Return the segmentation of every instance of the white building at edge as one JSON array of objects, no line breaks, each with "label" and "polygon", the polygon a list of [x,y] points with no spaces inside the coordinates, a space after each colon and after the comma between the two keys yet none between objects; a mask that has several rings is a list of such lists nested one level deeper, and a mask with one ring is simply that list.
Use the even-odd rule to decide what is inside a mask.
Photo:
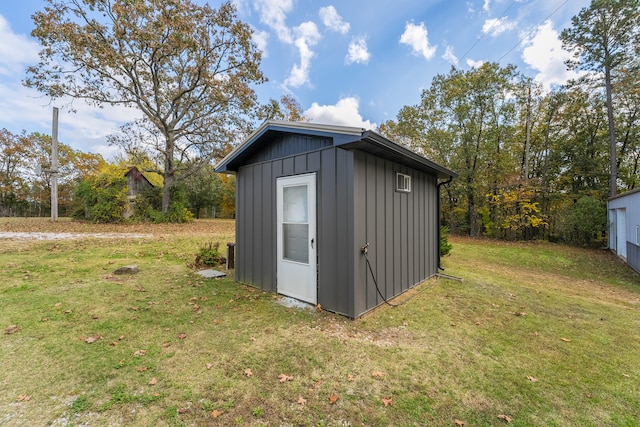
[{"label": "white building at edge", "polygon": [[640,188],[639,188],[611,197],[608,201],[609,241],[609,248],[626,261],[636,271],[640,272]]}]

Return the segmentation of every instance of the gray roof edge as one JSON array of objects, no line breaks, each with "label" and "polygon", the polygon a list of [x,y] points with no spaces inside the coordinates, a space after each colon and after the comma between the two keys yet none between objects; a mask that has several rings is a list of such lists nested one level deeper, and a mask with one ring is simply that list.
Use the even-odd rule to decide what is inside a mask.
[{"label": "gray roof edge", "polygon": [[318,123],[308,122],[297,122],[285,121],[267,120],[244,141],[237,146],[220,161],[215,167],[215,172],[228,172],[227,165],[268,130],[295,130],[312,132],[340,134],[361,137],[366,130],[362,128]]},{"label": "gray roof edge", "polygon": [[404,147],[373,131],[366,131],[363,135],[363,139],[367,139],[385,147],[386,148],[395,151],[420,163],[436,171],[440,174],[454,178],[458,176],[458,174],[445,167],[438,164]]},{"label": "gray roof edge", "polygon": [[614,200],[627,196],[640,192],[640,187],[621,193],[617,194],[608,198],[607,200],[610,201]]}]

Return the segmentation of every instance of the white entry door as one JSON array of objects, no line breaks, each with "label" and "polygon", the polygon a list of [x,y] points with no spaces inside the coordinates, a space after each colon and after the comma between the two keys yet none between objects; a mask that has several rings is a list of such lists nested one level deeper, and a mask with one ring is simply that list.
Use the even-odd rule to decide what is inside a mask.
[{"label": "white entry door", "polygon": [[316,174],[305,174],[277,179],[277,292],[312,304],[317,304],[316,251]]}]

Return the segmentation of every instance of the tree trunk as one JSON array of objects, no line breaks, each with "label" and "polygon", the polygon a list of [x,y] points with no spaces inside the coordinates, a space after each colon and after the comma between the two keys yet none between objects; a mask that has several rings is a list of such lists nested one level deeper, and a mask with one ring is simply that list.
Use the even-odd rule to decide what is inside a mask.
[{"label": "tree trunk", "polygon": [[606,99],[609,133],[610,159],[610,196],[616,195],[617,191],[617,172],[616,149],[616,143],[612,100],[611,67],[607,64],[605,67],[605,79]]},{"label": "tree trunk", "polygon": [[166,214],[168,212],[171,201],[173,188],[175,184],[174,154],[175,145],[174,144],[173,135],[167,134],[165,136],[166,140],[165,144],[164,169],[164,184],[162,202],[162,212]]}]

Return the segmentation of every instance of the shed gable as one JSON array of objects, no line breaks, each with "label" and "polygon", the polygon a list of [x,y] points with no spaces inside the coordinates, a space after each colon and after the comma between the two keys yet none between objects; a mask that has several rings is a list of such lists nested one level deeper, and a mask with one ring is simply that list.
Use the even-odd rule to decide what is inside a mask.
[{"label": "shed gable", "polygon": [[245,164],[252,164],[264,162],[322,149],[331,147],[333,144],[332,138],[328,137],[290,133],[275,132],[269,135],[265,135],[260,143],[250,155],[244,161]]}]

